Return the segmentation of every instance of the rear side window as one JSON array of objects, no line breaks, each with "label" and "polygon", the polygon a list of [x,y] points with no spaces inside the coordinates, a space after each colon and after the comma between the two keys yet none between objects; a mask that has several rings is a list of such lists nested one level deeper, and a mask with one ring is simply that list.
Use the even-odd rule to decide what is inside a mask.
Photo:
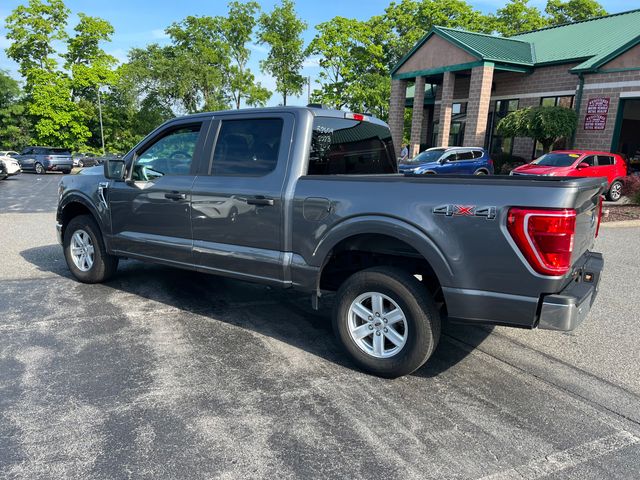
[{"label": "rear side window", "polygon": [[476,159],[481,158],[483,156],[483,152],[478,150],[474,150],[473,153],[473,158]]},{"label": "rear side window", "polygon": [[608,166],[613,165],[615,164],[614,160],[615,159],[611,156],[598,155],[598,165],[601,166]]},{"label": "rear side window", "polygon": [[469,151],[459,151],[461,152],[457,152],[457,161],[462,161],[474,159],[473,152]]},{"label": "rear side window", "polygon": [[390,131],[387,127],[369,122],[341,118],[317,117],[314,120],[308,170],[308,175],[344,175],[367,174],[385,174],[397,172],[397,164],[394,153]]},{"label": "rear side window", "polygon": [[258,118],[254,119],[232,120],[223,120],[214,153],[212,174],[223,176],[263,176],[273,171],[277,165],[283,126],[283,120],[279,118]]}]

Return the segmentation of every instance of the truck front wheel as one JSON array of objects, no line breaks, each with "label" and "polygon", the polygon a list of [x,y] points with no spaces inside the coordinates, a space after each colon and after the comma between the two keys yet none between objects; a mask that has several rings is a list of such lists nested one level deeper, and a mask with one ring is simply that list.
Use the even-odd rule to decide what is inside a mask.
[{"label": "truck front wheel", "polygon": [[440,318],[431,295],[415,277],[399,269],[388,267],[375,267],[355,273],[345,281],[338,291],[334,310],[333,323],[335,333],[344,348],[362,369],[379,376],[387,378],[394,378],[411,373],[424,364],[434,351],[440,337]]},{"label": "truck front wheel", "polygon": [[68,266],[75,278],[84,283],[99,283],[107,280],[115,273],[118,263],[118,258],[107,253],[104,244],[100,230],[94,219],[89,215],[80,215],[73,218],[66,227],[64,233],[63,245],[65,257]]}]

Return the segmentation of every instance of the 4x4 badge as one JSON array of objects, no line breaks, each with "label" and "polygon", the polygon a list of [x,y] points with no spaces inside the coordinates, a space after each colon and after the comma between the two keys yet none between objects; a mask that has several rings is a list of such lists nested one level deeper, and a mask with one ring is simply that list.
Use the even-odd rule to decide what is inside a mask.
[{"label": "4x4 badge", "polygon": [[496,206],[486,206],[480,207],[472,205],[457,205],[449,204],[447,205],[441,205],[433,208],[433,213],[435,214],[449,216],[472,216],[483,217],[488,220],[492,220],[496,218]]}]

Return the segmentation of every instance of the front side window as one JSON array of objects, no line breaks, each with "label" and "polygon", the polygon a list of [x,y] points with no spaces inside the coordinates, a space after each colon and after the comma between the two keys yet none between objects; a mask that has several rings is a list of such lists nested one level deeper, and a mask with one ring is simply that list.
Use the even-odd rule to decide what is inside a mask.
[{"label": "front side window", "polygon": [[308,170],[308,175],[359,174],[378,174],[397,173],[397,168],[390,131],[387,127],[369,122],[341,118],[325,117],[316,117],[314,120]]},{"label": "front side window", "polygon": [[151,181],[166,175],[186,175],[190,173],[195,150],[199,135],[201,124],[182,127],[172,130],[139,154],[133,168],[132,179],[136,181]]},{"label": "front side window", "polygon": [[588,156],[581,160],[580,163],[584,163],[590,166],[594,166],[596,165],[595,156],[591,155],[592,156]]},{"label": "front side window", "polygon": [[283,120],[279,118],[259,118],[254,119],[232,120],[223,120],[214,153],[212,174],[223,176],[263,176],[273,171],[277,165],[283,127]]}]

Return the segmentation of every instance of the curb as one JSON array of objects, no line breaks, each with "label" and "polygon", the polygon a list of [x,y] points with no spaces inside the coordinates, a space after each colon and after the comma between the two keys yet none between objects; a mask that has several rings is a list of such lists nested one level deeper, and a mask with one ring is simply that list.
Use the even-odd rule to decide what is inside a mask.
[{"label": "curb", "polygon": [[602,222],[600,226],[602,228],[623,228],[640,227],[640,220],[622,220],[624,221]]}]

